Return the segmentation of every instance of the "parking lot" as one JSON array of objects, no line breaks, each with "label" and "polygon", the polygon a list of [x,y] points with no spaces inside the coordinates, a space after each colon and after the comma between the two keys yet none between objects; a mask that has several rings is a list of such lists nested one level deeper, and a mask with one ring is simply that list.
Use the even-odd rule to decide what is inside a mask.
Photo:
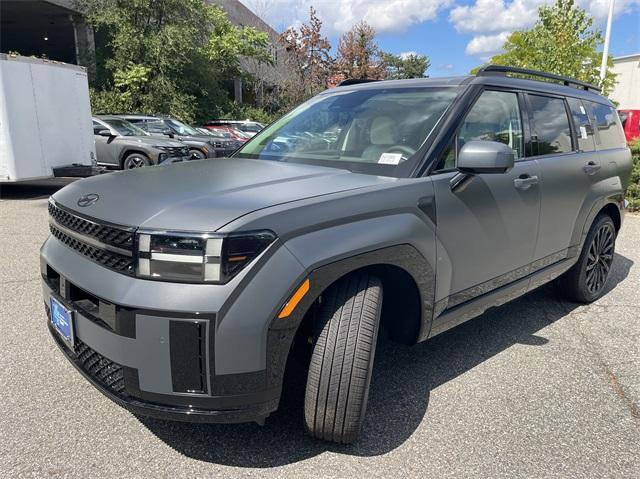
[{"label": "parking lot", "polygon": [[343,447],[314,441],[302,434],[301,387],[286,388],[281,409],[263,427],[253,424],[229,425],[200,425],[164,422],[135,416],[110,402],[79,375],[58,350],[48,333],[40,288],[38,250],[48,233],[46,198],[66,181],[3,186],[0,192],[0,331],[2,412],[0,418],[0,477],[242,477],[246,476],[301,477],[639,477],[640,468],[640,217],[628,215],[619,239],[608,293],[590,307],[557,300],[549,286],[492,311],[436,338],[411,348],[387,343],[379,344],[366,424],[363,438],[356,445]]}]

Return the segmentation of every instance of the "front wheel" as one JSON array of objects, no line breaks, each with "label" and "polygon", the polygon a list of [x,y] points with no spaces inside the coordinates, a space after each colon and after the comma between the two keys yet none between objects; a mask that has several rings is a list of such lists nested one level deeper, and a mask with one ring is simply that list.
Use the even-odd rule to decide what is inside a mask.
[{"label": "front wheel", "polygon": [[604,294],[606,283],[610,274],[614,256],[616,235],[616,229],[611,217],[605,214],[601,214],[595,220],[587,236],[581,253],[577,263],[568,271],[558,279],[558,289],[561,294],[571,300],[583,303],[589,303],[595,301]]},{"label": "front wheel", "polygon": [[312,353],[307,380],[304,411],[306,428],[309,434],[317,438],[344,444],[353,442],[357,439],[364,421],[381,311],[382,297],[382,286],[379,279],[366,273],[356,273],[340,280],[323,295],[314,335],[316,339]]},{"label": "front wheel", "polygon": [[191,159],[198,160],[206,159],[206,155],[200,150],[196,149],[192,149],[189,153],[190,153]]},{"label": "front wheel", "polygon": [[127,169],[125,170],[148,166],[151,164],[149,160],[145,155],[138,153],[132,153],[125,158],[123,162],[123,169]]}]

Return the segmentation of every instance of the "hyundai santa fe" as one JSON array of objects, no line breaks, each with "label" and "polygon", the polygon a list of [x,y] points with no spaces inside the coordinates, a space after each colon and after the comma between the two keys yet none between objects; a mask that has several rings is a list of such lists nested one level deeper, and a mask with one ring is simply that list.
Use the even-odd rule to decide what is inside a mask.
[{"label": "hyundai santa fe", "polygon": [[256,135],[227,160],[179,163],[162,168],[140,169],[80,180],[55,193],[49,201],[50,235],[41,249],[42,280],[49,330],[63,353],[92,384],[114,401],[136,413],[174,420],[209,422],[263,422],[279,405],[287,364],[306,367],[306,390],[301,420],[310,436],[340,443],[354,442],[362,429],[379,329],[398,343],[419,343],[553,280],[564,297],[585,304],[603,296],[614,258],[615,239],[623,223],[624,191],[630,177],[631,159],[615,107],[591,85],[545,73],[491,66],[470,77],[369,82],[348,81],[309,100]]}]

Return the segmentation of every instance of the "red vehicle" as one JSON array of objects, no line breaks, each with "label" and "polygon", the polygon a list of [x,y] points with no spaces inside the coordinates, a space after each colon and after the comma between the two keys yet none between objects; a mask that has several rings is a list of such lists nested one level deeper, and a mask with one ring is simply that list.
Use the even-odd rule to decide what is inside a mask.
[{"label": "red vehicle", "polygon": [[229,126],[217,125],[204,125],[203,127],[209,130],[227,133],[232,137],[230,138],[237,141],[246,142],[250,137],[238,130]]},{"label": "red vehicle", "polygon": [[626,139],[629,144],[632,140],[640,139],[640,110],[619,110],[618,112],[622,123]]}]

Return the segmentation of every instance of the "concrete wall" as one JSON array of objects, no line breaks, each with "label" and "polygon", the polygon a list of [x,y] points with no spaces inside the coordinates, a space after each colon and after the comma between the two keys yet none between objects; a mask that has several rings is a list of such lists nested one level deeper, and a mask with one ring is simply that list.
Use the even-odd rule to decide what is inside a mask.
[{"label": "concrete wall", "polygon": [[613,70],[617,75],[617,83],[609,97],[619,104],[618,109],[640,109],[640,53],[638,54],[614,58],[614,65]]}]

